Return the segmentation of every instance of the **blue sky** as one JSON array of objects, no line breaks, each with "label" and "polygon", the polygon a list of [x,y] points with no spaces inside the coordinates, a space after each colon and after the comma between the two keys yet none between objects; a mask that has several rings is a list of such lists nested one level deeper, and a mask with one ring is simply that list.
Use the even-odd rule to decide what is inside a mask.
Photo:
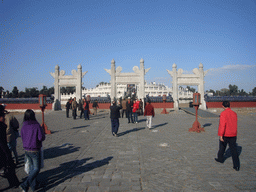
[{"label": "blue sky", "polygon": [[152,68],[145,76],[147,82],[155,81],[171,86],[172,79],[165,69],[172,70],[173,62],[187,73],[192,73],[193,68],[197,68],[201,62],[204,66],[204,70],[211,70],[205,77],[205,90],[227,88],[229,84],[237,84],[239,89],[243,89],[249,93],[256,85],[256,0],[227,0],[223,1],[201,0],[126,0],[122,1],[114,0],[94,0],[96,1],[78,0],[1,0],[0,4],[1,36],[1,62],[0,85],[10,92],[15,85],[21,91],[27,88],[36,87],[40,90],[44,84],[48,87],[53,86],[54,80],[49,72],[53,72],[56,65],[60,65],[60,70],[65,70],[67,75],[71,75],[71,71],[81,64],[84,71],[89,71],[83,78],[84,87],[93,89],[100,81],[109,82],[111,77],[103,68],[110,69],[112,59],[116,60],[116,65],[123,68],[122,72],[132,72],[133,66],[138,66],[142,57],[145,62],[145,68]]}]

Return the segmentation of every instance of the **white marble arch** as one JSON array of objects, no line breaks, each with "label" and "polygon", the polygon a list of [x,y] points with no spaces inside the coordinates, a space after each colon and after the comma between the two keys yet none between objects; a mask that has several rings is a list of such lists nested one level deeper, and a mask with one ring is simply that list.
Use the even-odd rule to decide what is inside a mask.
[{"label": "white marble arch", "polygon": [[50,72],[50,73],[54,79],[54,97],[53,110],[61,110],[61,106],[60,104],[61,102],[60,87],[66,86],[69,87],[76,87],[76,97],[77,101],[82,98],[82,80],[83,76],[89,71],[83,72],[82,71],[82,66],[79,64],[77,68],[79,69],[77,71],[74,69],[71,71],[72,75],[65,75],[65,71],[63,70],[60,71],[59,69],[60,69],[58,65],[55,66],[55,72],[53,73]]},{"label": "white marble arch", "polygon": [[174,108],[175,110],[179,110],[178,93],[178,89],[179,85],[185,85],[198,86],[198,93],[200,93],[201,97],[201,104],[199,108],[206,110],[206,103],[204,99],[204,77],[207,73],[209,70],[204,71],[203,68],[203,64],[200,63],[199,65],[199,69],[195,68],[193,69],[193,73],[195,74],[181,74],[183,73],[183,69],[178,69],[177,71],[177,65],[173,63],[172,70],[173,71],[169,71],[167,68],[168,73],[172,76],[173,80],[172,82],[173,86],[173,92]]},{"label": "white marble arch", "polygon": [[114,58],[111,62],[111,69],[104,69],[105,71],[111,75],[111,101],[113,101],[115,97],[116,99],[117,97],[117,92],[116,90],[117,84],[134,84],[139,85],[138,97],[139,99],[143,99],[145,96],[145,75],[150,69],[151,68],[145,69],[144,68],[144,61],[142,58],[140,61],[140,69],[138,66],[134,66],[133,69],[134,73],[121,73],[122,69],[122,67],[118,66],[116,69],[115,65],[115,61]]}]

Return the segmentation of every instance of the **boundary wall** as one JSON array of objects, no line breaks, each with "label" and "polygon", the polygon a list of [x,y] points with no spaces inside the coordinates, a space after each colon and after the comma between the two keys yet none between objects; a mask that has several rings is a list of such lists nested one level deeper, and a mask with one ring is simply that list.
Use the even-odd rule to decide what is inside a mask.
[{"label": "boundary wall", "polygon": [[[256,102],[230,102],[230,107],[233,108],[252,108],[256,107]],[[209,108],[222,108],[222,102],[206,102],[206,107]]]},{"label": "boundary wall", "polygon": [[[25,103],[20,104],[8,103],[4,105],[6,105],[6,110],[15,111],[24,111],[27,109],[31,109],[41,111],[41,108],[40,108],[38,103],[32,104],[23,104]],[[256,108],[256,102],[230,102],[231,109],[232,108]],[[168,102],[166,103],[150,103],[152,104],[154,108],[174,108],[174,103],[172,102]],[[222,102],[206,102],[206,107],[207,109],[212,108],[222,108]],[[98,103],[99,107],[99,109],[109,109],[110,105],[110,103]],[[48,103],[45,109],[48,110],[52,110],[52,103]],[[92,109],[92,103],[90,103],[90,109]],[[64,105],[62,105],[63,107],[63,109],[65,109]]]},{"label": "boundary wall", "polygon": [[[15,111],[20,112],[20,111],[24,112],[28,109],[31,109],[37,112],[37,111],[41,111],[41,109],[39,105],[39,103],[33,103],[35,104],[27,103],[29,104],[23,103],[19,103],[21,104],[15,103],[7,103],[5,107],[6,110],[9,111]],[[52,103],[48,103],[45,109],[46,110],[52,110]]]}]

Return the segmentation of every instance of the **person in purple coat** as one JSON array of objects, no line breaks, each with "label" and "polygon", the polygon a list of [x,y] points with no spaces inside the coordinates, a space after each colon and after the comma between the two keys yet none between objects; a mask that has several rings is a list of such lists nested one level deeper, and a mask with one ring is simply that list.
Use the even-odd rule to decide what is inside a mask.
[{"label": "person in purple coat", "polygon": [[27,192],[30,186],[33,191],[37,190],[36,189],[36,179],[39,173],[41,165],[40,166],[41,152],[40,152],[42,145],[42,141],[46,140],[45,139],[45,134],[42,128],[35,118],[35,114],[33,110],[29,109],[25,112],[24,116],[24,120],[23,125],[21,129],[21,136],[23,144],[23,147],[25,151],[25,157],[29,162],[32,166],[32,171],[30,171],[29,175],[26,179],[20,186],[23,190],[23,191]]}]

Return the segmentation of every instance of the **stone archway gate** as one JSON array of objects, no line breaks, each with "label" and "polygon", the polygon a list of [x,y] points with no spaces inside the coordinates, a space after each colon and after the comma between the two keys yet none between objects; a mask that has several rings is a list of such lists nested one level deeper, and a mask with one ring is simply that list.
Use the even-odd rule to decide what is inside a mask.
[{"label": "stone archway gate", "polygon": [[206,103],[204,99],[204,77],[207,73],[210,70],[205,71],[203,70],[203,66],[200,62],[199,67],[199,69],[195,68],[193,69],[193,73],[195,74],[181,74],[183,73],[183,69],[178,69],[177,71],[177,65],[175,64],[173,64],[172,69],[172,71],[167,70],[170,75],[172,76],[173,80],[172,85],[173,83],[173,95],[174,105],[174,109],[177,110],[179,109],[178,94],[178,86],[181,85],[192,85],[198,86],[198,93],[200,93],[201,97],[201,103],[200,108],[205,110],[206,108]]},{"label": "stone archway gate", "polygon": [[61,110],[60,99],[61,99],[60,94],[60,87],[66,86],[69,87],[76,87],[76,97],[77,101],[82,98],[82,80],[83,76],[89,71],[83,72],[82,71],[82,66],[79,64],[77,68],[79,69],[77,71],[74,69],[71,71],[72,75],[66,75],[65,77],[65,71],[63,70],[60,71],[59,69],[60,69],[58,65],[55,66],[55,72],[53,73],[50,72],[50,73],[54,79],[54,98],[53,109],[56,110]]},{"label": "stone archway gate", "polygon": [[143,100],[145,96],[145,75],[150,69],[151,68],[145,69],[144,68],[144,61],[142,58],[140,61],[140,70],[138,66],[134,66],[133,69],[134,73],[121,73],[122,69],[122,67],[118,66],[116,69],[115,65],[115,61],[114,58],[111,62],[111,69],[104,69],[105,71],[111,75],[111,101],[113,101],[115,97],[117,100],[117,96],[116,85],[119,84],[135,84],[139,85],[138,96],[138,98]]}]

